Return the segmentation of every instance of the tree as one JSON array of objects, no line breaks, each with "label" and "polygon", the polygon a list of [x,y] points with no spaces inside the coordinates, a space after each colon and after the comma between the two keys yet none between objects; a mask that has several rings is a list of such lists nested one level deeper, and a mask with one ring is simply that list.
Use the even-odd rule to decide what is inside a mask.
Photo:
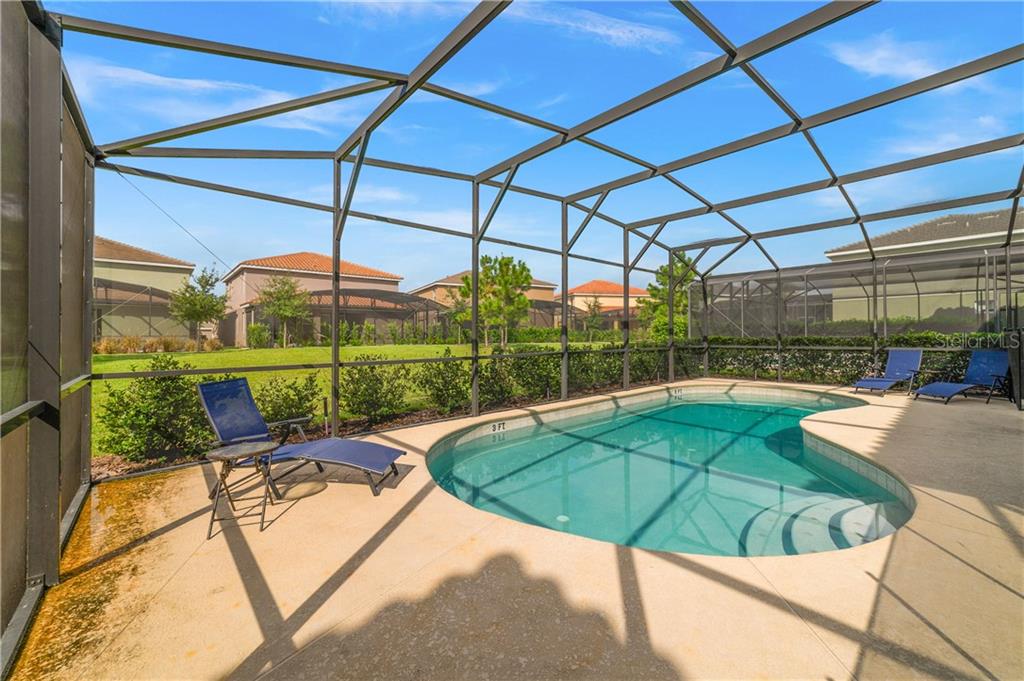
[{"label": "tree", "polygon": [[170,293],[169,311],[172,317],[183,324],[194,326],[197,350],[201,352],[202,346],[200,339],[200,324],[223,319],[226,313],[226,295],[218,295],[213,291],[220,278],[213,269],[204,268],[198,275],[194,275],[183,283],[182,287]]},{"label": "tree", "polygon": [[[485,338],[485,345],[489,345],[489,330],[491,326],[497,326],[500,332],[500,344],[505,345],[508,339],[508,330],[527,317],[530,305],[529,299],[525,295],[532,285],[532,274],[527,264],[510,256],[485,256],[480,258],[479,279],[479,311],[483,326]],[[471,298],[471,277],[465,274],[459,292],[461,298]]]},{"label": "tree", "polygon": [[[650,298],[639,300],[639,315],[641,323],[651,328],[651,335],[654,340],[661,342],[668,342],[668,265],[664,265],[657,269],[654,282],[647,287]],[[674,297],[674,337],[685,338],[687,331],[688,283],[693,280],[695,275],[690,267],[691,261],[688,257],[682,255],[673,260],[673,278],[677,286]]]},{"label": "tree", "polygon": [[584,301],[585,309],[586,313],[583,320],[584,327],[588,332],[588,342],[593,342],[593,330],[601,327],[603,321],[601,301],[594,295],[591,299]]},{"label": "tree", "polygon": [[449,289],[449,308],[445,314],[448,316],[450,323],[456,327],[457,342],[462,343],[463,324],[471,321],[471,308],[470,287],[466,282],[468,278],[464,277],[462,285],[457,289]]},{"label": "tree", "polygon": [[298,321],[310,318],[310,297],[309,292],[302,288],[298,280],[287,276],[275,275],[270,277],[266,284],[261,289],[258,301],[266,314],[277,319],[282,325],[282,347],[288,347],[288,322],[293,321]]}]

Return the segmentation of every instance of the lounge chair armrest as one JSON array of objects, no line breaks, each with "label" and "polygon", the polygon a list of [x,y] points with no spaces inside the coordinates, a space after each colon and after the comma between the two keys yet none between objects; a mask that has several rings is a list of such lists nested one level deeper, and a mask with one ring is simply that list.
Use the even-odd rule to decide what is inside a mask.
[{"label": "lounge chair armrest", "polygon": [[280,444],[284,444],[293,432],[298,432],[303,440],[307,439],[302,427],[311,422],[312,416],[306,416],[283,420],[267,424],[269,429],[279,429]]},{"label": "lounge chair armrest", "polygon": [[307,425],[312,420],[313,416],[306,416],[283,420],[267,424],[268,428],[277,428],[287,426],[291,427],[296,426]]}]

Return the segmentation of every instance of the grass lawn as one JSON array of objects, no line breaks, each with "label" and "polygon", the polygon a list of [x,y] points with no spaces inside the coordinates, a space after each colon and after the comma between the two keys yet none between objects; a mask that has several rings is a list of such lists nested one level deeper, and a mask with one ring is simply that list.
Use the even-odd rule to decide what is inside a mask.
[{"label": "grass lawn", "polygon": [[[246,372],[244,368],[278,365],[330,363],[332,350],[328,347],[307,347],[258,349],[225,349],[220,351],[171,353],[180,363],[196,368],[237,368],[233,375],[246,377],[253,386],[258,386],[276,376],[294,378],[310,372],[316,373],[324,396],[329,395],[330,369],[318,369]],[[371,354],[393,359],[437,357],[443,355],[446,348],[450,348],[453,355],[469,356],[471,348],[469,344],[455,345],[398,345],[348,346],[340,348],[340,359],[350,361],[361,355]],[[93,374],[147,371],[149,362],[155,354],[136,353],[124,355],[93,355]],[[92,438],[94,456],[105,454],[97,447],[105,429],[97,418],[107,400],[107,384],[123,383],[127,378],[93,381]],[[414,387],[407,396],[407,401],[414,410],[429,407],[424,395]],[[556,350],[560,346],[556,343],[542,344]],[[219,375],[211,374],[208,380],[216,380]],[[344,419],[353,416],[343,412]],[[481,352],[490,351],[482,347]]]}]

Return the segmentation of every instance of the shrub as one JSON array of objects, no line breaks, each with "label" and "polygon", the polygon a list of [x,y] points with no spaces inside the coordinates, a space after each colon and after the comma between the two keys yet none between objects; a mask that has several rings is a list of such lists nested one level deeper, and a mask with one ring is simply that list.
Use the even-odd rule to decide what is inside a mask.
[{"label": "shrub", "polygon": [[269,329],[266,324],[258,323],[254,323],[247,326],[247,343],[250,348],[269,348],[271,345],[271,338]]},{"label": "shrub", "polygon": [[495,406],[507,402],[514,394],[516,385],[510,371],[511,359],[503,356],[501,348],[495,348],[494,353],[488,358],[481,358],[479,365],[479,401],[482,406]]},{"label": "shrub", "polygon": [[316,373],[309,373],[291,380],[280,376],[274,376],[254,389],[254,398],[267,423],[296,418],[315,416],[322,396]]},{"label": "shrub", "polygon": [[[471,368],[468,362],[462,361],[447,361],[443,362],[425,364],[420,368],[416,376],[416,384],[427,396],[438,409],[444,413],[450,413],[464,406],[470,401],[471,383]],[[442,357],[453,357],[450,348],[446,348]]]},{"label": "shrub", "polygon": [[[371,423],[375,423],[387,417],[401,412],[405,405],[405,396],[409,387],[411,371],[408,365],[363,365],[341,367],[339,379],[340,400],[347,411],[366,417]],[[378,361],[386,359],[380,355],[363,354],[356,357],[356,361]]]},{"label": "shrub", "polygon": [[223,349],[223,343],[217,338],[206,338],[203,343],[203,347],[204,351],[215,351]]},{"label": "shrub", "polygon": [[104,337],[94,344],[94,352],[98,354],[117,354],[121,352],[121,345],[118,338]]},{"label": "shrub", "polygon": [[397,345],[402,341],[402,338],[398,324],[393,320],[388,322],[387,327],[387,333],[391,343]]},{"label": "shrub", "polygon": [[[560,393],[561,373],[561,358],[557,355],[538,356],[509,358],[509,370],[512,378],[525,396],[540,399],[549,399]],[[551,352],[550,348],[537,345],[520,344],[508,347],[511,353]]]},{"label": "shrub", "polygon": [[[147,458],[162,458],[168,455],[197,455],[214,440],[195,388],[200,379],[196,376],[187,376],[147,377],[132,379],[119,388],[115,382],[109,382],[107,399],[97,416],[98,420],[105,428],[97,443],[102,451],[120,455],[130,460],[141,460]],[[154,357],[145,368],[149,371],[191,369],[191,365],[179,362],[171,355],[162,354]]]},{"label": "shrub", "polygon": [[180,337],[163,336],[158,339],[163,352],[178,352],[184,350],[187,345],[188,339]]},{"label": "shrub", "polygon": [[142,351],[146,353],[157,353],[163,351],[162,343],[159,338],[147,338],[143,343]]},{"label": "shrub", "polygon": [[134,336],[125,336],[120,339],[121,352],[126,353],[137,353],[141,351],[143,343],[141,337],[132,335]]},{"label": "shrub", "polygon": [[369,320],[365,320],[362,327],[362,342],[366,345],[372,345],[376,344],[376,328],[374,323]]},{"label": "shrub", "polygon": [[630,381],[639,383],[660,381],[667,378],[667,351],[656,349],[664,346],[659,343],[639,343],[631,347],[630,358]]},{"label": "shrub", "polygon": [[183,339],[182,344],[180,350],[183,352],[195,352],[197,349],[197,345],[195,340],[191,339]]}]

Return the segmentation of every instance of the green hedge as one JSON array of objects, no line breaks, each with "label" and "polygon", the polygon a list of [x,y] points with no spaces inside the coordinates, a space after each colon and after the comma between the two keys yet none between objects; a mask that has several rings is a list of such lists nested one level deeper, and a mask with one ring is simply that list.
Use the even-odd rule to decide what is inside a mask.
[{"label": "green hedge", "polygon": [[[971,348],[999,346],[1000,335],[992,333],[950,334],[931,331],[894,334],[885,339],[879,339],[879,354],[877,368],[872,350],[847,350],[839,348],[849,346],[871,348],[872,336],[856,336],[844,337],[826,336],[786,337],[781,340],[783,348],[781,373],[784,380],[831,384],[848,384],[878,368],[885,367],[887,348],[956,348],[949,351],[924,352],[922,368],[931,372],[928,380],[942,380],[962,376],[969,358]],[[779,361],[775,337],[709,337],[709,375],[734,377],[772,379],[778,375]],[[699,346],[692,345],[677,350],[677,375],[685,375],[684,367],[694,375],[702,375],[702,354]],[[800,346],[830,346],[838,349],[800,349]],[[714,347],[713,346],[760,346],[749,348]]]}]

